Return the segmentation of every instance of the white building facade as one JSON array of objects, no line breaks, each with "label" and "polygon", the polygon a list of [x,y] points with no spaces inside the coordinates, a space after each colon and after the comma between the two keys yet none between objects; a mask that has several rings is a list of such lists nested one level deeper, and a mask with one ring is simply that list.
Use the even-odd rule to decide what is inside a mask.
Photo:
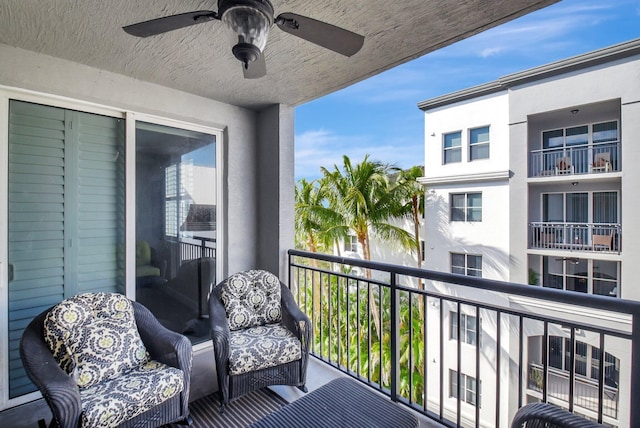
[{"label": "white building facade", "polygon": [[[633,266],[640,250],[634,235],[640,234],[635,219],[640,201],[635,188],[640,182],[640,169],[634,165],[640,154],[636,141],[640,132],[640,44],[639,39],[504,77],[489,83],[418,103],[425,114],[425,175],[420,181],[426,185],[425,223],[424,234],[426,253],[424,269],[436,270],[617,298],[640,300],[640,291],[635,287]],[[629,350],[612,341],[606,344],[604,358],[605,383],[604,422],[612,426],[625,426],[619,415],[628,414],[628,409],[618,408],[617,396],[627,390],[629,367],[625,367]],[[578,399],[575,411],[593,419],[594,413],[589,403],[590,382],[598,377],[601,349],[595,335],[585,332],[576,340],[574,369]],[[569,378],[568,355],[569,338],[559,328],[548,336],[549,383],[559,385]],[[528,379],[526,402],[542,399],[535,385],[542,357],[541,332],[526,331]],[[475,362],[461,361],[465,379],[475,373]],[[539,313],[570,312],[567,307],[532,308]],[[489,358],[481,362],[481,373],[495,371]],[[548,400],[563,406],[562,393],[550,393]],[[499,389],[509,400],[517,394],[505,384]],[[482,337],[491,337],[490,327],[481,321]],[[482,385],[475,393],[492,394],[491,385]],[[471,328],[478,325],[478,319],[465,319]],[[605,317],[594,312],[594,319]],[[475,379],[466,386],[479,384]]]}]

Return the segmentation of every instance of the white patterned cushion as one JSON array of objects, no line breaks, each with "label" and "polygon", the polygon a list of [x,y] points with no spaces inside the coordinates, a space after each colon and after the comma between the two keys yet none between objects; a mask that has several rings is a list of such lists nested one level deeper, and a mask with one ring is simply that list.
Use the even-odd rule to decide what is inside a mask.
[{"label": "white patterned cushion", "polygon": [[149,361],[142,366],[131,371],[125,375],[80,390],[82,406],[81,426],[98,428],[115,427],[123,422],[135,417],[173,397],[184,389],[184,380],[182,371],[154,361]]},{"label": "white patterned cushion", "polygon": [[45,339],[56,359],[64,370],[73,374],[79,387],[84,388],[115,378],[147,362],[149,358],[136,326],[132,304],[125,296],[115,293],[86,293],[74,296],[58,304],[48,313],[44,323]]},{"label": "white patterned cushion", "polygon": [[263,270],[251,270],[231,275],[223,284],[221,288],[221,299],[225,308],[230,330],[237,330],[259,325],[275,323],[281,321],[281,304],[280,281],[275,275]]},{"label": "white patterned cushion", "polygon": [[230,348],[229,365],[231,376],[283,364],[301,359],[301,344],[297,337],[281,324],[270,324],[231,332],[229,340]]}]

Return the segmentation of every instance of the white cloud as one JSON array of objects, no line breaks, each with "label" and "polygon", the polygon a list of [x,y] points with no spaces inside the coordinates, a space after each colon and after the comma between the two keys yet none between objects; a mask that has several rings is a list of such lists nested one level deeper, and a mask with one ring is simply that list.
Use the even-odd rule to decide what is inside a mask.
[{"label": "white cloud", "polygon": [[485,49],[481,51],[480,56],[484,58],[497,55],[502,51],[502,48],[498,47],[495,47],[491,48],[485,48]]}]

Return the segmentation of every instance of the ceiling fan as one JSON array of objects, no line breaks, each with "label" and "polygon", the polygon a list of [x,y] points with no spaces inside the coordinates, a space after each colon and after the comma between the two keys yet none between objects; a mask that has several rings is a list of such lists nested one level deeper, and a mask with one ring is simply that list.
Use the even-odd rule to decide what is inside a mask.
[{"label": "ceiling fan", "polygon": [[275,23],[281,30],[343,55],[350,57],[359,51],[364,42],[364,37],[351,31],[320,21],[293,13],[283,13],[274,18],[274,9],[269,0],[218,0],[218,11],[196,11],[163,17],[126,26],[122,30],[136,37],[147,37],[194,25],[216,20],[223,21],[231,38],[233,46],[232,51],[234,55],[242,64],[245,78],[258,78],[266,75],[266,65],[263,53],[267,40],[270,27]]}]

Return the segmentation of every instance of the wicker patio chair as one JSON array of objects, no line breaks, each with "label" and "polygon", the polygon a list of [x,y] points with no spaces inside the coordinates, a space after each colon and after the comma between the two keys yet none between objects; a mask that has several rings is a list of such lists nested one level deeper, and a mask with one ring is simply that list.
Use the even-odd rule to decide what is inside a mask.
[{"label": "wicker patio chair", "polygon": [[25,329],[20,342],[20,353],[26,373],[42,394],[54,415],[49,427],[156,427],[175,422],[190,424],[188,405],[192,359],[192,346],[187,338],[164,328],[145,306],[116,293],[85,293],[70,298],[36,316]]},{"label": "wicker patio chair", "polygon": [[306,377],[311,330],[311,324],[308,318],[297,306],[289,289],[273,274],[260,270],[252,270],[234,274],[214,287],[209,297],[209,313],[220,399],[220,413],[224,412],[225,405],[237,397],[270,385],[293,385],[306,392]]},{"label": "wicker patio chair", "polygon": [[603,428],[603,425],[597,423],[586,419],[580,416],[548,403],[532,403],[524,406],[517,411],[512,422],[511,428]]}]

